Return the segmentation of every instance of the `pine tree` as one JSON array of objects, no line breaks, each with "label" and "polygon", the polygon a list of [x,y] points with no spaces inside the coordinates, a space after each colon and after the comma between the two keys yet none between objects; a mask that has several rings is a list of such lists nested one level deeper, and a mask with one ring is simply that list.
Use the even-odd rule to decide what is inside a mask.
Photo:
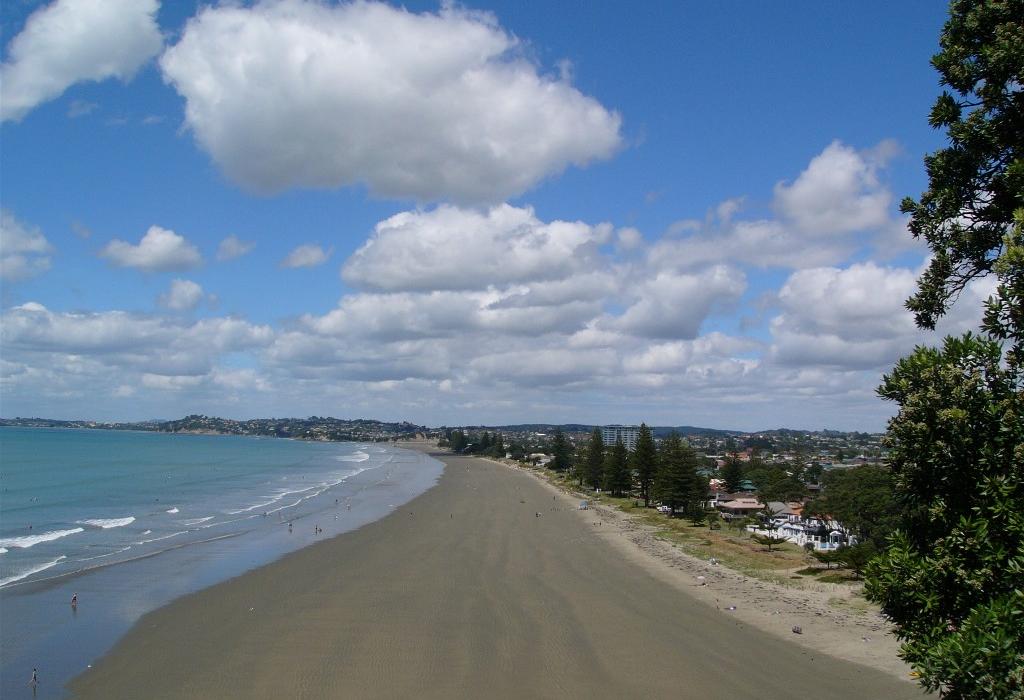
[{"label": "pine tree", "polygon": [[631,470],[635,475],[646,508],[650,505],[650,491],[657,465],[657,453],[651,430],[642,422],[635,449],[630,458]]},{"label": "pine tree", "polygon": [[690,513],[695,505],[700,488],[700,480],[696,472],[696,457],[693,451],[676,433],[672,433],[661,445],[658,467],[653,484],[653,496],[669,507],[673,516],[678,508]]},{"label": "pine tree", "polygon": [[743,479],[743,471],[742,466],[739,461],[735,456],[728,456],[720,472],[720,477],[724,482],[724,486],[727,493],[735,493],[739,491],[741,487]]},{"label": "pine tree", "polygon": [[553,455],[553,459],[551,463],[551,469],[557,472],[567,472],[571,465],[571,450],[568,442],[563,432],[558,428],[555,433],[552,447]]},{"label": "pine tree", "polygon": [[604,463],[603,486],[613,496],[622,496],[631,488],[631,481],[628,463],[628,453],[620,437],[611,449],[607,450]]},{"label": "pine tree", "polygon": [[585,478],[586,482],[590,487],[595,489],[600,487],[603,475],[604,455],[604,445],[600,428],[594,428],[587,447],[586,458]]}]

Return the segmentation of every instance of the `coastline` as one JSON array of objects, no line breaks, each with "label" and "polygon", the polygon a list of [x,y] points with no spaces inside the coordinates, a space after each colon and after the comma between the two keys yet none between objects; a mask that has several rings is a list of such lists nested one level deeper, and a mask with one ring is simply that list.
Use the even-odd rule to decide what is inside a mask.
[{"label": "coastline", "polygon": [[[358,453],[359,447],[243,437],[140,434],[153,437],[140,442],[123,432],[50,430],[76,448],[53,478],[75,479],[80,472],[96,476],[86,482],[92,490],[68,490],[64,508],[48,506],[44,487],[33,492],[24,487],[35,483],[10,472],[12,491],[20,487],[21,506],[7,513],[4,536],[19,535],[20,525],[34,523],[40,542],[17,542],[4,556],[4,573],[33,572],[33,561],[21,555],[62,562],[0,588],[0,696],[21,697],[27,675],[37,667],[42,681],[34,698],[63,698],[62,686],[113,647],[141,616],[185,595],[247,572],[308,545],[383,517],[434,484],[444,467],[420,453],[383,446]],[[231,488],[208,488],[209,478],[233,479],[240,472],[248,475],[241,485],[232,479]],[[35,453],[48,465],[61,455],[58,442],[46,442],[51,451]],[[75,532],[56,539],[51,531],[81,521]],[[95,503],[109,499],[112,490],[122,499],[103,512]],[[14,464],[24,464],[23,450],[6,452]],[[31,450],[37,438],[29,434],[19,445]],[[110,453],[121,457],[113,467],[106,467]],[[79,607],[71,608],[67,602],[77,593]],[[89,434],[84,442],[73,436],[80,432]],[[175,478],[174,486],[165,486],[165,478]]]},{"label": "coastline", "polygon": [[76,697],[236,697],[392,697],[409,694],[425,697],[616,697],[677,694],[683,688],[706,697],[743,697],[784,692],[841,698],[921,696],[916,686],[866,666],[834,658],[781,640],[740,616],[708,606],[688,589],[672,586],[655,568],[606,545],[609,538],[577,511],[571,497],[552,492],[553,487],[497,462],[433,452],[447,466],[437,484],[383,519],[290,554],[270,564],[180,599],[141,618],[113,650],[68,686]]}]

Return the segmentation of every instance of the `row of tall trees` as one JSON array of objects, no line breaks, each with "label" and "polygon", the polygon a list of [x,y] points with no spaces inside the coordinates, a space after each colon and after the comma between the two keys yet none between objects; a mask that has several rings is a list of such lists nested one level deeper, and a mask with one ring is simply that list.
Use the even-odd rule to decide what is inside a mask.
[{"label": "row of tall trees", "polygon": [[603,489],[613,496],[638,495],[648,507],[653,499],[670,507],[673,514],[680,513],[696,518],[703,513],[708,487],[707,479],[698,473],[699,464],[696,454],[684,440],[674,433],[656,447],[651,430],[642,423],[636,447],[631,454],[620,440],[610,447],[604,444],[600,429],[595,428],[586,444],[581,447],[576,456],[572,470],[580,485]]}]

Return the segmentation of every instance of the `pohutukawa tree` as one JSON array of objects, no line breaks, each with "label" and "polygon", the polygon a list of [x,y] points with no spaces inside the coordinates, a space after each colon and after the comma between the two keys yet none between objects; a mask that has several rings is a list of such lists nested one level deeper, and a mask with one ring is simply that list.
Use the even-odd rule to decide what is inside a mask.
[{"label": "pohutukawa tree", "polygon": [[921,327],[932,328],[972,279],[995,274],[997,288],[986,304],[982,333],[946,339],[941,349],[917,348],[885,377],[878,393],[900,407],[887,432],[896,491],[902,507],[901,521],[888,549],[868,566],[866,591],[895,623],[903,657],[915,667],[924,686],[954,700],[1024,698],[1024,0],[954,0],[933,62],[947,88],[932,109],[931,125],[946,129],[950,145],[925,158],[930,186],[918,201],[906,199],[901,209],[911,215],[910,231],[927,242],[933,257],[907,305]]}]

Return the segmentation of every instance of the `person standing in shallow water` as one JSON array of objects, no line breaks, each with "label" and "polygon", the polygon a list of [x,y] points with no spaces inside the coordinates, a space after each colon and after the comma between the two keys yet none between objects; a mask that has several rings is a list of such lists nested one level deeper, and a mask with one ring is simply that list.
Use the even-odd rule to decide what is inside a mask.
[{"label": "person standing in shallow water", "polygon": [[77,608],[78,601],[77,597],[77,593],[74,593],[71,599],[71,603],[70,603],[72,608]]}]

